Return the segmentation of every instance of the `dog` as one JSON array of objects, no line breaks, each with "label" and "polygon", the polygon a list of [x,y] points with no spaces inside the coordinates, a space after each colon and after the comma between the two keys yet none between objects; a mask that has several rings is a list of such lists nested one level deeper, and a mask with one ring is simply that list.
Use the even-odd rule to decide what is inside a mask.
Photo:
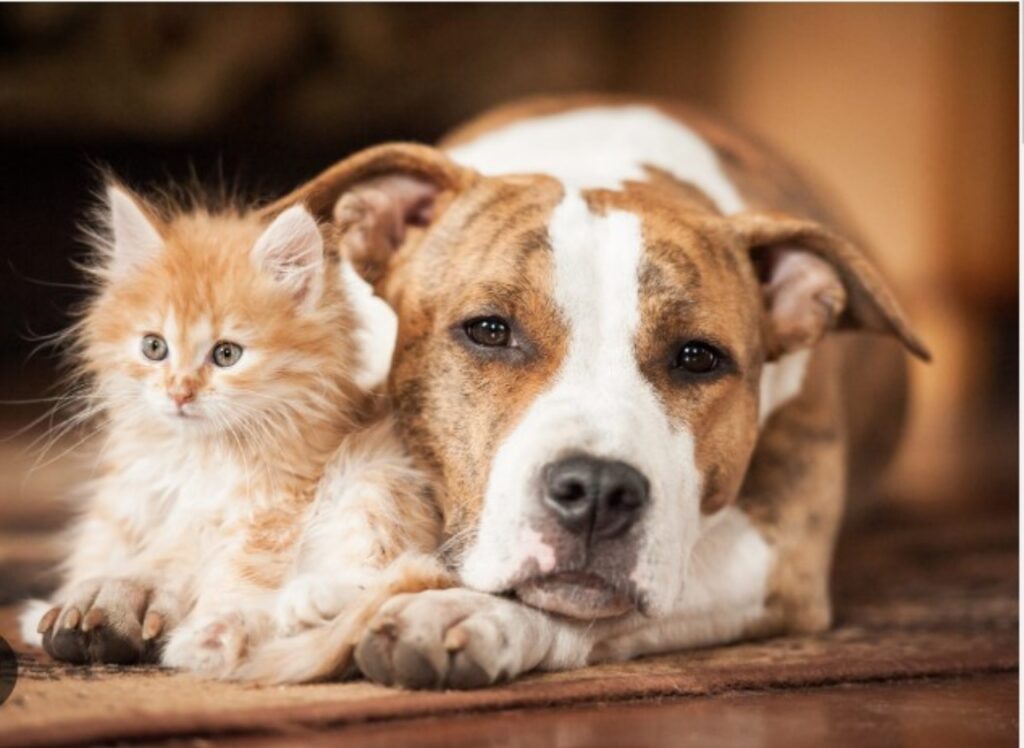
[{"label": "dog", "polygon": [[848,494],[863,492],[878,477],[897,442],[907,399],[906,354],[930,358],[886,283],[851,234],[790,166],[751,139],[675,102],[580,96],[528,100],[496,109],[458,129],[437,147],[399,143],[373,147],[346,159],[267,209],[272,213],[299,201],[340,228],[345,256],[398,315],[390,382],[407,448],[436,479],[447,539],[440,550],[462,586],[393,597],[370,624],[354,655],[362,671],[376,682],[419,688],[481,688],[535,669],[554,670],[754,637],[824,631],[830,624],[829,576],[834,543]]}]

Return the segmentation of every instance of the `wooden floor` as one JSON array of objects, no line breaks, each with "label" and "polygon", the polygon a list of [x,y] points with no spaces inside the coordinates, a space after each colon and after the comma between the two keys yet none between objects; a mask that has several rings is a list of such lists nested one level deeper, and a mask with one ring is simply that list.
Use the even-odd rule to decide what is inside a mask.
[{"label": "wooden floor", "polygon": [[[292,745],[320,746],[349,745],[365,748],[443,748],[460,745],[535,748],[552,745],[561,748],[631,748],[745,746],[764,748],[864,748],[868,746],[925,746],[929,748],[980,748],[984,746],[1016,746],[1018,742],[1018,680],[1014,674],[967,678],[850,685],[812,689],[750,692],[632,704],[613,704],[411,720],[262,738],[202,741],[204,745],[267,748]],[[169,745],[197,744],[190,740]]]}]

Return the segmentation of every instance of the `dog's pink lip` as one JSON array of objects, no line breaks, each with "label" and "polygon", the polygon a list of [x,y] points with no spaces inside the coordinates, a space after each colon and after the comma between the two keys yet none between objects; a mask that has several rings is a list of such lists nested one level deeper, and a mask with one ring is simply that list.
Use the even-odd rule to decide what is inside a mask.
[{"label": "dog's pink lip", "polygon": [[531,577],[515,585],[514,590],[520,600],[530,606],[568,617],[588,620],[617,617],[636,609],[635,601],[625,592],[598,575],[583,571],[565,571]]}]

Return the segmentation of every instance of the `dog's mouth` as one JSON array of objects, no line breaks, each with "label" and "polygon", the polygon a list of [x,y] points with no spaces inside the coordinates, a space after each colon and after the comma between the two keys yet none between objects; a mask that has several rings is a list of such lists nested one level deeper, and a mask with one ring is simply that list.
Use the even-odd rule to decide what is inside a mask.
[{"label": "dog's mouth", "polygon": [[623,615],[637,608],[635,597],[594,573],[573,571],[569,572],[559,572],[531,577],[513,588],[518,598],[527,605],[560,615],[587,620],[609,618]]}]

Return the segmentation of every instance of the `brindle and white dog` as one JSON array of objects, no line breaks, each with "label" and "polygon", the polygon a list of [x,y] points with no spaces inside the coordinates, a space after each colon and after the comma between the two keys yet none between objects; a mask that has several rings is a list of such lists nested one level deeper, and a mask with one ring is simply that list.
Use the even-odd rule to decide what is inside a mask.
[{"label": "brindle and white dog", "polygon": [[906,373],[900,345],[876,336],[827,334],[845,328],[889,334],[922,359],[928,356],[878,272],[793,170],[750,141],[674,104],[589,98],[535,100],[493,111],[456,132],[439,149],[402,143],[368,149],[334,167],[277,205],[302,201],[343,228],[350,258],[396,311],[399,323],[390,381],[407,445],[438,481],[447,530],[446,557],[464,587],[399,596],[388,603],[357,649],[359,667],[375,681],[417,687],[478,687],[536,669],[560,669],[766,634],[821,631],[831,623],[828,583],[834,541],[848,492],[875,479],[895,443],[904,410]]}]

